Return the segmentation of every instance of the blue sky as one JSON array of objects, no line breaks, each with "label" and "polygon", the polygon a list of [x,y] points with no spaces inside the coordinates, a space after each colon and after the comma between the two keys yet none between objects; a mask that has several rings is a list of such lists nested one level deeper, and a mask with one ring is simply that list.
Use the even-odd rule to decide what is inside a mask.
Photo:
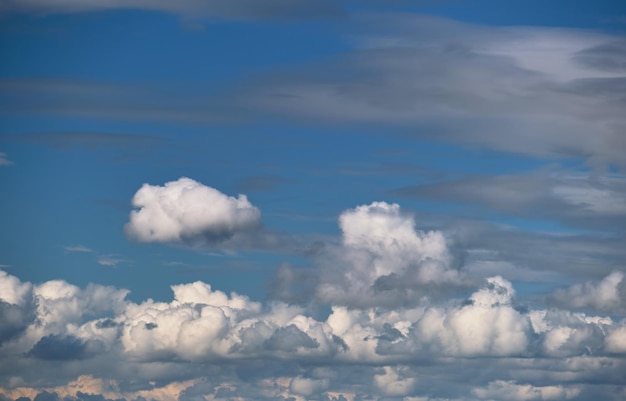
[{"label": "blue sky", "polygon": [[471,400],[624,399],[626,392],[626,239],[626,118],[626,6],[616,1],[424,1],[192,0],[98,1],[33,0],[0,4],[0,154],[0,268],[0,399],[45,399],[266,400]]}]

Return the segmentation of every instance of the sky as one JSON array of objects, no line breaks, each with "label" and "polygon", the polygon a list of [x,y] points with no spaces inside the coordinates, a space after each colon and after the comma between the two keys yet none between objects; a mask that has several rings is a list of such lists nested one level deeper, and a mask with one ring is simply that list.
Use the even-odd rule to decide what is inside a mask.
[{"label": "sky", "polygon": [[344,401],[625,400],[626,393],[626,3],[618,1],[524,0],[90,0],[0,0],[0,401],[213,401],[217,400]]}]

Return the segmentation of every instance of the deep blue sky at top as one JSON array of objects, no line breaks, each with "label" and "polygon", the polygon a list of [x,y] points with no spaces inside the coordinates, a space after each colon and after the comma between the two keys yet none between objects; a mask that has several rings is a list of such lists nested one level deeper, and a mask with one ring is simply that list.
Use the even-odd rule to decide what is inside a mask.
[{"label": "deep blue sky at top", "polygon": [[[399,201],[406,208],[424,214],[485,218],[517,224],[524,229],[562,229],[557,223],[539,219],[521,222],[500,216],[469,215],[459,208],[430,201],[400,200],[387,192],[393,188],[472,174],[517,173],[544,168],[555,161],[390,135],[386,129],[359,126],[312,124],[232,113],[220,121],[220,94],[297,69],[335,59],[350,49],[351,14],[381,11],[410,11],[484,25],[536,25],[588,28],[609,32],[624,32],[626,25],[616,17],[626,13],[624,2],[613,1],[482,1],[348,2],[346,18],[290,21],[201,21],[163,13],[129,10],[53,15],[0,15],[0,86],[29,82],[36,92],[37,85],[58,82],[64,92],[72,81],[99,87],[83,95],[98,104],[99,97],[132,101],[134,96],[160,107],[160,97],[170,98],[169,104],[185,109],[188,96],[196,100],[195,105],[210,101],[217,113],[213,121],[167,118],[66,113],[50,111],[38,113],[0,113],[0,148],[15,165],[0,169],[1,186],[8,189],[0,197],[0,262],[23,280],[39,281],[60,278],[82,285],[90,281],[130,288],[138,299],[169,296],[168,284],[203,279],[224,290],[234,290],[260,298],[275,267],[286,261],[304,265],[308,261],[287,255],[253,252],[234,255],[130,242],[123,233],[133,193],[144,183],[161,184],[185,175],[231,195],[245,193],[262,211],[264,224],[273,230],[324,235],[338,233],[336,217],[344,209],[377,200]],[[71,139],[46,140],[47,133],[84,133],[135,135],[140,142],[83,142]],[[67,252],[66,246],[87,246],[92,252]],[[558,160],[563,165],[580,166],[580,160]],[[1,110],[16,98],[0,97]],[[97,263],[106,258],[116,260],[115,267]],[[131,99],[114,93],[119,90],[131,90]],[[145,271],[155,272],[146,282]]]}]

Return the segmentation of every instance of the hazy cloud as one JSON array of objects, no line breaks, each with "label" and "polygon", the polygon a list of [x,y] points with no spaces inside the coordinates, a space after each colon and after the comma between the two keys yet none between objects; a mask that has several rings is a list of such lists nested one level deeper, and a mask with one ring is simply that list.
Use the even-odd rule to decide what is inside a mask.
[{"label": "hazy cloud", "polygon": [[28,12],[38,14],[72,13],[100,11],[119,9],[131,9],[166,12],[190,18],[209,18],[255,20],[261,19],[308,19],[337,17],[343,14],[342,10],[335,2],[323,0],[312,3],[302,0],[222,0],[210,1],[182,0],[175,3],[164,0],[133,0],[122,2],[111,0],[96,0],[85,3],[79,0],[54,0],[50,1],[36,0],[26,0],[28,1],[4,3],[0,5],[0,12]]},{"label": "hazy cloud", "polygon": [[590,308],[602,311],[615,312],[623,312],[626,305],[626,285],[624,282],[624,273],[616,271],[610,274],[598,282],[590,282],[580,283],[565,289],[559,289],[554,292],[551,297],[552,301],[562,307],[575,309],[586,308]]},{"label": "hazy cloud", "polygon": [[512,215],[540,219],[555,220],[573,226],[581,226],[591,228],[604,228],[621,230],[626,222],[626,180],[620,175],[591,176],[585,175],[569,175],[562,173],[546,171],[532,174],[484,176],[477,176],[401,188],[391,191],[395,195],[419,199],[440,200],[453,203],[482,205],[487,211],[495,210]]},{"label": "hazy cloud", "polygon": [[623,91],[626,72],[619,68],[623,38],[584,30],[532,27],[499,27],[475,25],[439,18],[409,14],[363,15],[352,27],[356,29],[349,39],[355,50],[332,63],[288,75],[266,78],[252,95],[246,93],[246,101],[266,111],[317,122],[389,126],[416,136],[541,157],[582,157],[601,164],[626,164],[623,152],[616,151],[626,146]]},{"label": "hazy cloud", "polygon": [[7,154],[3,152],[0,152],[0,166],[7,166],[15,164],[10,160],[8,158]]},{"label": "hazy cloud", "polygon": [[74,245],[70,246],[66,246],[64,249],[68,252],[90,253],[94,252],[91,248],[81,245]]}]

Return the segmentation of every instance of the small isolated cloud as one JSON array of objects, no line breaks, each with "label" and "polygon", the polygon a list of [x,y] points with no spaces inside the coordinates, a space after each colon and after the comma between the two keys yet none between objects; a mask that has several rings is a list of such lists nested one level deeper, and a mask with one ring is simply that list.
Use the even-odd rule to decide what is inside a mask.
[{"label": "small isolated cloud", "polygon": [[577,284],[565,289],[557,289],[551,297],[551,299],[554,303],[562,307],[570,309],[587,308],[591,308],[603,311],[622,311],[626,305],[626,286],[624,280],[624,273],[617,271],[610,274],[598,282],[587,282]]},{"label": "small isolated cloud", "polygon": [[7,154],[3,152],[0,152],[0,166],[7,166],[15,164],[10,160],[8,158]]},{"label": "small isolated cloud", "polygon": [[97,263],[103,266],[107,266],[114,267],[118,265],[119,264],[128,263],[132,263],[132,261],[115,257],[114,256],[110,256],[102,255],[104,256],[99,256],[97,260]]},{"label": "small isolated cloud", "polygon": [[72,246],[67,246],[63,249],[68,252],[88,253],[94,252],[91,248],[81,245],[70,245]]},{"label": "small isolated cloud", "polygon": [[168,182],[162,186],[144,184],[133,197],[132,204],[137,209],[131,212],[126,228],[128,235],[142,242],[162,242],[194,244],[217,244],[231,238],[236,235],[260,227],[260,210],[250,203],[245,195],[240,195],[236,198],[226,195],[215,189],[188,178],[183,177],[175,181]]}]

